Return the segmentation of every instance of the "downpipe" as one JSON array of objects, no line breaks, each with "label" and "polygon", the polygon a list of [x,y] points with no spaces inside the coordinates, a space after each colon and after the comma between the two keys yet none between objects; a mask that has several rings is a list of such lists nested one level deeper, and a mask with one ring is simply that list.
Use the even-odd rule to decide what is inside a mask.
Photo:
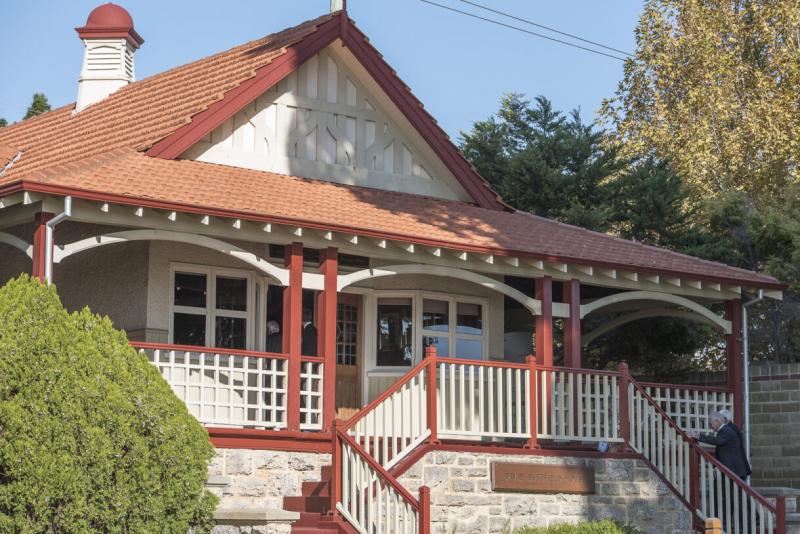
[{"label": "downpipe", "polygon": [[743,345],[743,415],[744,427],[743,431],[745,443],[745,454],[749,460],[751,454],[750,437],[750,377],[749,354],[749,336],[748,313],[748,308],[753,305],[763,300],[763,290],[759,288],[757,297],[743,304],[742,309]]},{"label": "downpipe", "polygon": [[72,197],[67,195],[64,199],[64,208],[62,212],[56,215],[51,219],[45,223],[45,279],[47,284],[50,285],[52,279],[53,269],[54,227],[67,218],[71,217],[72,211]]}]

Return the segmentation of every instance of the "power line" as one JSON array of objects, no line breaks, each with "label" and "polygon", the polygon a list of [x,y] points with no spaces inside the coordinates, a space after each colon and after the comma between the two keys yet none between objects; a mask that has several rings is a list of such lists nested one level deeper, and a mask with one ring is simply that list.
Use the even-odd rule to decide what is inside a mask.
[{"label": "power line", "polygon": [[422,2],[447,10],[497,25],[525,33],[579,49],[621,61],[625,61],[625,58],[620,57],[579,45],[534,32],[529,30],[488,18],[434,2],[430,0],[419,0]]},{"label": "power line", "polygon": [[609,50],[623,54],[628,57],[632,57],[632,54],[597,42],[582,38],[578,36],[550,27],[507,13],[467,0],[458,0],[464,3],[497,14],[537,27],[562,35],[587,43]]}]

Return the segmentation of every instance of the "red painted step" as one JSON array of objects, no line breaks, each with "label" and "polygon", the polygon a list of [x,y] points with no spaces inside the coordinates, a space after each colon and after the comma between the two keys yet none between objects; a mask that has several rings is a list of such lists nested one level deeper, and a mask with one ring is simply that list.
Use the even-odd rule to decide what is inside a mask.
[{"label": "red painted step", "polygon": [[321,467],[321,481],[309,481],[301,483],[301,496],[290,496],[284,497],[283,506],[285,510],[300,512],[300,518],[294,522],[291,530],[292,534],[355,534],[354,530],[345,525],[333,520],[328,514],[330,507],[330,494],[332,469],[330,465]]}]

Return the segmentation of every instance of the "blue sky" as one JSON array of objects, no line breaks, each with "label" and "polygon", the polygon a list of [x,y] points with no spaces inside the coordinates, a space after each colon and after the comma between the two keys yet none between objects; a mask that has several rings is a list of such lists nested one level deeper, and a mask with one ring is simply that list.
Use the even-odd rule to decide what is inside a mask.
[{"label": "blue sky", "polygon": [[[416,0],[348,0],[348,10],[352,18],[452,137],[496,111],[501,94],[512,91],[549,97],[560,111],[581,107],[583,119],[592,119],[603,98],[611,95],[622,75],[622,62],[610,59],[452,13]],[[146,41],[136,55],[136,71],[139,79],[293,25],[328,11],[330,0],[116,0],[133,14],[136,29]],[[45,92],[54,108],[75,101],[83,47],[74,30],[102,0],[47,0],[39,2],[24,0],[5,0],[0,25],[0,77],[0,116],[12,123],[22,118],[34,92]],[[634,31],[642,2],[634,0],[477,0],[488,6],[627,51],[634,50]],[[455,0],[435,0],[440,3],[477,13],[481,11]]]}]

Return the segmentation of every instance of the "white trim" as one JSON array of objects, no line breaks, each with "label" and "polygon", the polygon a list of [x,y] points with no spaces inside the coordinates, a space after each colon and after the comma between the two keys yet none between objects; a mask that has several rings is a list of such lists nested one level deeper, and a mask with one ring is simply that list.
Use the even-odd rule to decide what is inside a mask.
[{"label": "white trim", "polygon": [[18,249],[24,253],[31,258],[33,257],[33,245],[14,235],[4,232],[0,232],[0,243],[6,244]]},{"label": "white trim", "polygon": [[[225,317],[242,318],[246,320],[246,331],[245,350],[253,350],[255,337],[257,329],[256,325],[255,294],[256,290],[254,277],[251,271],[237,269],[223,268],[176,262],[170,262],[168,343],[174,343],[174,317],[175,313],[202,315],[206,318],[206,332],[205,347],[216,347],[215,332],[215,317]],[[196,307],[178,306],[174,304],[175,276],[178,272],[190,274],[200,274],[206,276],[206,306],[202,308]],[[247,284],[247,294],[246,311],[232,310],[217,310],[216,305],[216,283],[218,277],[225,277],[245,279]]]},{"label": "white trim", "polygon": [[56,246],[54,253],[54,261],[58,263],[65,258],[82,251],[114,243],[133,241],[150,240],[172,241],[190,244],[214,250],[239,259],[249,264],[285,286],[289,285],[289,273],[287,269],[281,268],[258,256],[239,247],[214,238],[201,235],[170,231],[150,229],[131,230],[95,236],[68,244]]},{"label": "white trim", "polygon": [[594,330],[582,336],[581,342],[584,347],[587,346],[597,338],[609,332],[622,325],[641,319],[657,317],[672,317],[690,320],[706,324],[724,332],[724,330],[720,325],[704,316],[692,311],[668,308],[653,308],[625,314],[603,324]]},{"label": "white trim", "polygon": [[703,306],[686,298],[671,294],[647,291],[633,291],[619,293],[598,299],[587,304],[581,305],[581,318],[604,307],[623,302],[638,301],[646,301],[667,302],[685,308],[702,316],[718,327],[727,334],[731,334],[731,325],[730,321],[724,319]]}]

